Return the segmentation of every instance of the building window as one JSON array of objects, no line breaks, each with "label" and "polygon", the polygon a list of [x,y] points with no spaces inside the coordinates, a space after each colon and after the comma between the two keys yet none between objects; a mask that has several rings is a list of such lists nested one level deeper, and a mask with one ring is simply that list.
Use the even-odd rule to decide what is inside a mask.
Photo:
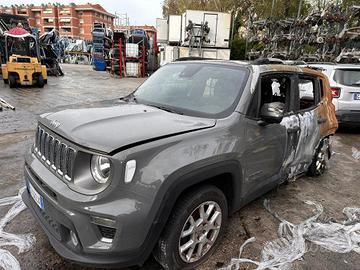
[{"label": "building window", "polygon": [[18,10],[17,14],[18,12],[18,15],[27,15],[27,11],[25,10]]},{"label": "building window", "polygon": [[84,32],[84,28],[80,28],[80,34],[84,34],[85,30]]},{"label": "building window", "polygon": [[84,22],[84,19],[80,19],[79,22],[81,24],[85,23]]},{"label": "building window", "polygon": [[71,33],[71,28],[61,28],[61,32],[67,33]]},{"label": "building window", "polygon": [[71,19],[69,18],[62,18],[61,17],[60,22],[66,23],[70,23],[71,21]]},{"label": "building window", "polygon": [[48,23],[53,23],[54,21],[54,19],[52,18],[44,18],[44,22],[45,24]]},{"label": "building window", "polygon": [[82,11],[78,11],[78,15],[83,15],[83,12]]},{"label": "building window", "polygon": [[69,9],[62,9],[60,12],[60,14],[65,15],[69,15],[71,13]]},{"label": "building window", "polygon": [[47,14],[51,14],[52,13],[52,9],[46,9],[42,11],[44,12],[42,13]]},{"label": "building window", "polygon": [[41,20],[40,19],[36,19],[36,24],[39,25],[41,24]]}]

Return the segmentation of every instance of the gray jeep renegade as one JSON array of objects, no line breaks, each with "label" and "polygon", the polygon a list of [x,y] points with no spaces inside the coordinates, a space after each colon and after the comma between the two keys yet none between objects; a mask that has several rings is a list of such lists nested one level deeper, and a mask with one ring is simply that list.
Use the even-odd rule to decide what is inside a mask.
[{"label": "gray jeep renegade", "polygon": [[168,64],[156,72],[132,94],[103,107],[65,110],[40,116],[34,144],[26,156],[25,175],[27,190],[23,195],[23,199],[48,236],[53,247],[61,256],[78,263],[101,267],[142,265],[152,252],[164,269],[192,269],[206,260],[220,242],[229,215],[249,202],[285,181],[303,174],[322,175],[331,152],[329,138],[336,131],[337,123],[329,83],[325,76],[315,70],[281,65],[260,65],[227,61],[186,61]]}]

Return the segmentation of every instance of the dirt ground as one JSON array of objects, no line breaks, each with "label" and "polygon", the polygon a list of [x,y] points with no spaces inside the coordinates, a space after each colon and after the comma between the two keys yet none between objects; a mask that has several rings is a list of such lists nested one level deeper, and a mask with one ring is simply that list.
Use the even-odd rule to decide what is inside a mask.
[{"label": "dirt ground", "polygon": [[[263,207],[263,200],[269,197],[273,209],[290,222],[298,223],[312,215],[312,208],[303,203],[306,199],[319,202],[324,206],[324,215],[339,220],[343,220],[342,209],[347,206],[355,206],[360,207],[360,175],[359,171],[360,161],[355,159],[352,155],[352,147],[360,150],[360,130],[345,129],[338,132],[332,139],[334,155],[330,163],[330,168],[326,174],[318,178],[302,177],[293,182],[283,185],[251,203],[230,218],[227,232],[219,248],[199,270],[211,270],[227,265],[232,258],[237,257],[241,244],[250,237],[256,237],[257,241],[246,248],[243,257],[258,260],[261,249],[266,241],[277,238],[276,232],[279,224]],[[0,198],[15,195],[24,184],[23,173],[24,154],[33,142],[34,131],[36,126],[36,116],[44,112],[61,110],[67,108],[75,108],[104,103],[125,95],[134,90],[144,79],[118,79],[112,78],[106,73],[93,71],[90,66],[70,65],[64,65],[65,77],[50,77],[48,85],[44,89],[32,88],[23,88],[11,89],[0,81],[0,96],[16,107],[16,111],[4,111],[0,113]],[[52,269],[89,269],[67,262],[56,254],[45,235],[27,209],[6,226],[6,231],[22,234],[31,232],[36,238],[36,244],[28,253],[17,254],[17,249],[12,247],[7,248],[19,261],[23,269],[31,270]],[[293,269],[360,269],[360,255],[355,253],[340,254],[331,252],[315,247],[300,260],[293,263]],[[160,269],[159,265],[150,257],[145,265],[139,269]],[[0,219],[9,208],[0,207]],[[253,269],[253,266],[244,266],[244,269]]]}]

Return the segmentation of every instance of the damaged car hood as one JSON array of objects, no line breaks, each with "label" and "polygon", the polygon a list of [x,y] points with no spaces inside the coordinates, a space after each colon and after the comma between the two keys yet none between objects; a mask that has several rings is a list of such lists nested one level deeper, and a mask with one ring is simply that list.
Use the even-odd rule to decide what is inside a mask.
[{"label": "damaged car hood", "polygon": [[58,112],[41,115],[39,122],[61,136],[75,143],[88,148],[110,153],[118,149],[123,149],[130,146],[144,143],[163,138],[215,126],[216,120],[186,116],[165,111],[152,107],[140,104],[124,104],[116,106],[80,109],[69,109]]}]

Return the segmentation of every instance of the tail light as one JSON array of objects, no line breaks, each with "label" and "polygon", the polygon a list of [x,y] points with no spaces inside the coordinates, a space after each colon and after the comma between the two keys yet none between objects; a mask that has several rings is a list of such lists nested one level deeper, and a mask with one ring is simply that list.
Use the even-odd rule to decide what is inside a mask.
[{"label": "tail light", "polygon": [[341,89],[341,88],[336,87],[332,87],[331,89],[333,98],[338,98],[340,97]]}]

